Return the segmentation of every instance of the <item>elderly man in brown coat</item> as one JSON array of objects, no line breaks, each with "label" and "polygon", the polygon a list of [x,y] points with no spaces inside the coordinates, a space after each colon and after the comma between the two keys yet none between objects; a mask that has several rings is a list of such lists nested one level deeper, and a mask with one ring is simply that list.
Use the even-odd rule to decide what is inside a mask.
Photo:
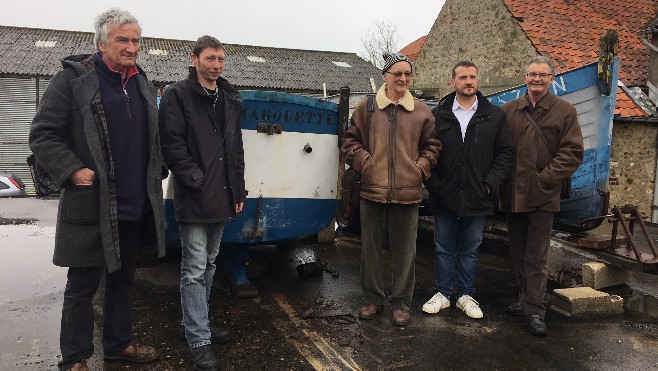
[{"label": "elderly man in brown coat", "polygon": [[520,291],[519,301],[511,304],[507,309],[508,313],[515,315],[524,314],[531,333],[537,336],[544,336],[548,333],[544,318],[546,310],[542,303],[547,283],[547,267],[549,246],[554,215],[560,208],[560,197],[562,181],[576,171],[583,159],[583,140],[575,107],[568,102],[548,92],[554,78],[554,64],[546,57],[540,56],[531,59],[528,63],[525,76],[527,91],[525,95],[503,105],[511,131],[514,153],[511,174],[500,190],[500,210],[505,212],[509,231],[510,249]]},{"label": "elderly man in brown coat", "polygon": [[393,290],[390,301],[393,308],[392,319],[393,325],[404,326],[410,322],[410,308],[415,280],[415,258],[419,203],[422,198],[422,182],[431,176],[430,170],[436,163],[441,144],[436,136],[433,115],[425,103],[413,98],[408,89],[411,82],[412,63],[405,55],[397,53],[385,53],[385,65],[382,71],[384,83],[376,95],[360,102],[352,116],[351,125],[344,135],[341,150],[346,162],[361,174],[360,211],[362,230],[361,285],[365,301],[358,316],[363,319],[372,319],[382,311],[385,297],[382,281],[382,249],[388,238],[391,252]]}]

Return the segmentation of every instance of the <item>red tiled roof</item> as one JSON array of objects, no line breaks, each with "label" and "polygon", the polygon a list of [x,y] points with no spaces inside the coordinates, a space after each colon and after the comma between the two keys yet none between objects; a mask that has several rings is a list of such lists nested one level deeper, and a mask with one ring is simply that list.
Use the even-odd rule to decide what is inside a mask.
[{"label": "red tiled roof", "polygon": [[643,110],[636,104],[632,98],[627,95],[621,88],[617,88],[617,98],[615,110],[613,115],[624,117],[648,117],[644,110]]},{"label": "red tiled roof", "polygon": [[401,49],[399,52],[407,56],[410,60],[415,61],[419,55],[424,44],[428,36],[423,36]]},{"label": "red tiled roof", "polygon": [[[658,9],[658,0],[626,0],[622,1],[608,0],[502,0],[539,52],[551,58],[560,72],[564,72],[597,60],[599,38],[609,29],[617,29],[619,36],[620,80],[627,86],[646,85],[649,69],[649,51],[642,43],[639,31],[656,16]],[[623,117],[632,116],[648,116],[627,95],[620,90],[615,113]]]}]

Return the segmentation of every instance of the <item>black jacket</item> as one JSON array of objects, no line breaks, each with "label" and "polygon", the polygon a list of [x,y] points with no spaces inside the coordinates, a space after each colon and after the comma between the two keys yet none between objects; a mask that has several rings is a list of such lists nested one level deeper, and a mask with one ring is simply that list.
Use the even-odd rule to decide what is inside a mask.
[{"label": "black jacket", "polygon": [[[452,110],[456,94],[453,92],[442,99],[437,107],[432,111],[436,119],[436,128],[439,139],[443,145],[437,164],[432,169],[432,175],[426,186],[430,195],[428,206],[433,213],[446,213],[457,216],[475,216],[492,214],[496,205],[498,189],[509,173],[512,160],[512,146],[511,137],[504,113],[501,108],[492,105],[481,93],[477,92],[478,107],[468,125],[464,139],[462,139],[460,124]],[[487,193],[485,183],[491,189],[491,193]]]},{"label": "black jacket", "polygon": [[219,122],[213,103],[214,99],[207,94],[198,83],[195,69],[192,69],[188,78],[173,84],[165,90],[160,103],[159,120],[163,156],[176,181],[174,190],[176,218],[179,223],[206,223],[223,222],[235,219],[235,204],[246,200],[244,173],[245,164],[240,121],[242,98],[237,90],[221,77],[217,81],[218,88],[222,90],[224,98],[223,124]]}]

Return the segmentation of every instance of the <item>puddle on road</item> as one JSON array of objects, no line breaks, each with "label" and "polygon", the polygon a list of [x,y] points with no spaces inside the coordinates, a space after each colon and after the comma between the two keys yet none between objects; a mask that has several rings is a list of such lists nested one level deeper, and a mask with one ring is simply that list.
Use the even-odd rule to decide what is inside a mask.
[{"label": "puddle on road", "polygon": [[66,268],[53,266],[52,260],[55,232],[55,227],[46,227],[30,224],[11,224],[7,225],[0,225],[0,238],[2,242],[0,249],[3,257],[0,261],[0,282],[4,282],[0,287],[0,305],[46,295],[57,292],[62,292],[66,283]]}]

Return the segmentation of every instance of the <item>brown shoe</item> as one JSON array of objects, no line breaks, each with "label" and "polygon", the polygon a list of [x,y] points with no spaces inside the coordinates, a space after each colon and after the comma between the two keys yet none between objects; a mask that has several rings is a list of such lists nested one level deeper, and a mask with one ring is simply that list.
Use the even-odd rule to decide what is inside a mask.
[{"label": "brown shoe", "polygon": [[381,312],[383,309],[383,305],[378,305],[367,303],[362,306],[359,314],[359,318],[367,320],[374,318],[374,316]]},{"label": "brown shoe", "polygon": [[71,371],[90,371],[86,363],[86,360],[82,360],[82,361],[76,363],[68,370]]},{"label": "brown shoe", "polygon": [[155,348],[141,345],[137,344],[132,344],[128,346],[128,347],[121,351],[110,355],[105,354],[104,359],[107,361],[119,361],[137,363],[143,364],[144,363],[148,363],[154,361],[159,358],[159,354]]},{"label": "brown shoe", "polygon": [[410,311],[407,309],[397,308],[393,310],[392,315],[392,321],[395,326],[404,326],[410,323]]}]

